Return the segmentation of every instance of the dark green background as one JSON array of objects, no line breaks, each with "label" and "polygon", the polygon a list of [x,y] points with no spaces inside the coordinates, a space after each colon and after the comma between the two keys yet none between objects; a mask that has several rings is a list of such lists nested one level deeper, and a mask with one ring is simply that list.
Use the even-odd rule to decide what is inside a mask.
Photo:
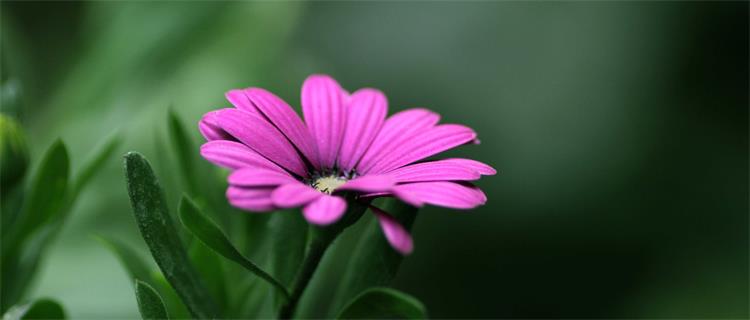
[{"label": "dark green background", "polygon": [[[330,73],[350,90],[369,85],[386,91],[392,111],[423,106],[442,113],[444,121],[466,124],[477,130],[483,143],[449,153],[489,162],[501,173],[478,182],[488,195],[488,205],[469,212],[429,208],[422,210],[414,230],[416,252],[406,260],[394,286],[422,299],[433,317],[552,318],[747,318],[748,310],[748,2],[476,2],[252,3],[164,2],[32,3],[2,2],[2,78],[21,90],[22,105],[3,107],[3,112],[17,115],[27,130],[35,159],[59,135],[69,144],[75,165],[105,136],[118,128],[127,137],[122,150],[139,150],[152,160],[167,186],[177,178],[157,141],[163,140],[167,106],[172,106],[192,127],[207,110],[228,106],[222,94],[233,87],[262,86],[298,106],[300,84],[310,72]],[[95,233],[113,235],[145,250],[129,210],[119,158],[115,158],[83,196],[47,262],[33,295],[58,298],[75,318],[137,317],[131,284],[114,258],[88,235]],[[174,209],[178,191],[171,189]]]}]

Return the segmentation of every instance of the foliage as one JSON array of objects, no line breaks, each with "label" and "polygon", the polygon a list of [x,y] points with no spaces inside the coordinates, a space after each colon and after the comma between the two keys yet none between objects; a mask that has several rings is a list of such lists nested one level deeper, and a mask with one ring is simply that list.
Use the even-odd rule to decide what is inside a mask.
[{"label": "foliage", "polygon": [[64,315],[61,308],[57,308],[57,303],[50,300],[39,300],[31,304],[17,305],[27,299],[26,294],[43,259],[46,252],[62,229],[79,194],[95,174],[99,171],[115,152],[119,143],[118,135],[111,136],[81,167],[74,176],[70,174],[70,161],[66,145],[59,139],[49,147],[40,161],[27,186],[23,184],[28,160],[20,126],[15,125],[13,120],[2,115],[0,122],[3,133],[0,137],[3,151],[3,172],[15,172],[16,178],[3,181],[2,222],[2,286],[0,302],[2,312],[16,313],[23,309],[24,317],[58,315]]},{"label": "foliage", "polygon": [[[179,301],[164,300],[165,307],[161,308],[161,296],[168,292],[167,288],[154,285],[153,274],[132,250],[114,240],[102,240],[118,256],[132,278],[136,280],[136,293],[142,316],[146,319],[160,313],[171,314],[175,304],[184,305],[194,318],[234,317],[245,318],[278,316],[284,318],[295,316],[295,308],[310,280],[317,274],[316,269],[330,244],[348,227],[358,221],[366,207],[350,200],[350,209],[341,221],[329,227],[308,227],[294,210],[272,214],[277,217],[262,221],[239,221],[259,225],[274,231],[243,238],[230,236],[233,230],[255,230],[259,228],[228,228],[210,218],[208,212],[220,213],[225,206],[220,201],[195,190],[225,189],[222,180],[198,184],[188,177],[180,179],[200,202],[184,194],[177,207],[183,229],[174,224],[166,200],[165,194],[149,162],[140,153],[130,152],[124,158],[126,181],[136,222],[147,245],[163,276],[179,297]],[[386,285],[395,275],[402,257],[388,245],[380,232],[367,232],[353,255],[353,261],[344,278],[347,284],[340,287],[337,293],[330,295],[330,306],[340,306],[358,296],[357,300],[347,305],[344,315],[350,314],[372,318],[399,316],[414,318],[424,309],[415,299],[392,290],[379,289],[363,294],[368,287]],[[179,155],[177,161],[183,175],[191,175],[195,170],[185,170],[204,163],[185,150],[192,143],[176,115],[169,113],[170,142]],[[394,201],[391,208],[408,229],[414,220],[416,209]],[[253,246],[251,240],[269,244],[264,247]],[[364,272],[371,273],[367,278],[352,276]],[[188,254],[188,245],[195,250],[196,254]],[[255,248],[245,253],[239,248]],[[211,262],[217,257],[224,258],[217,263]],[[232,303],[237,298],[241,303]],[[371,307],[374,302],[379,308]]]}]

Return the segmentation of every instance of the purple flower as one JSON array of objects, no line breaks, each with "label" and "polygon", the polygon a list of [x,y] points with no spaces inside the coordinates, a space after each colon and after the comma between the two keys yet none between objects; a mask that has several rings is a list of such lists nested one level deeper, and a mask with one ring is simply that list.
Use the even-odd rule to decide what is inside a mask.
[{"label": "purple flower", "polygon": [[[305,123],[286,102],[264,89],[251,88],[228,91],[226,98],[236,107],[207,112],[199,123],[199,130],[208,141],[201,148],[202,156],[213,163],[233,171],[228,178],[229,185],[226,195],[233,206],[250,211],[269,211],[281,208],[301,207],[305,218],[312,224],[323,225],[334,223],[345,214],[347,203],[340,195],[344,191],[356,194],[359,200],[391,195],[418,208],[426,204],[461,209],[469,209],[486,203],[486,196],[480,189],[468,182],[497,173],[491,166],[474,160],[458,158],[422,161],[427,158],[458,146],[476,141],[477,134],[470,128],[455,124],[438,124],[439,115],[428,110],[419,108],[404,110],[386,118],[388,105],[385,95],[376,89],[364,88],[349,94],[331,77],[324,75],[311,75],[302,86],[301,100]],[[402,254],[409,254],[413,248],[411,236],[392,216],[380,209],[370,206],[390,244]]]}]

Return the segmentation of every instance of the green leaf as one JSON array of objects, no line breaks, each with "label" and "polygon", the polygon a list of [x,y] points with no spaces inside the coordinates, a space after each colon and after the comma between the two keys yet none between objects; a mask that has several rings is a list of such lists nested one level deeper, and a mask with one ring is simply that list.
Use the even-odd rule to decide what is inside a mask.
[{"label": "green leaf", "polygon": [[34,302],[22,305],[18,305],[11,308],[3,315],[3,320],[32,319],[65,319],[66,315],[62,306],[57,302],[51,299],[45,299],[47,298],[34,301]]},{"label": "green leaf", "polygon": [[367,290],[356,297],[344,307],[337,318],[340,319],[427,319],[427,315],[424,305],[418,300],[412,296],[394,289],[382,287],[375,287]]},{"label": "green leaf", "polygon": [[228,259],[233,261],[239,264],[274,286],[288,298],[288,292],[286,288],[274,278],[259,267],[254,263],[246,258],[234,247],[220,228],[210,219],[203,214],[187,197],[183,196],[179,208],[179,212],[180,218],[184,226],[191,231],[194,236],[216,252]]},{"label": "green leaf", "polygon": [[307,240],[308,224],[297,208],[293,210],[287,210],[273,214],[267,227],[272,231],[270,258],[273,272],[280,281],[288,285],[291,285],[297,270],[304,257]]},{"label": "green leaf", "polygon": [[193,143],[179,118],[171,107],[168,112],[168,133],[176,156],[179,169],[188,192],[192,196],[196,196],[199,191],[200,181],[197,179],[195,167],[196,150],[193,146]]},{"label": "green leaf", "polygon": [[227,301],[227,297],[224,274],[223,258],[203,243],[197,239],[193,238],[188,250],[188,254],[196,269],[205,281],[206,285],[222,308],[222,310],[226,310]]},{"label": "green leaf", "polygon": [[68,185],[69,161],[67,149],[62,141],[57,140],[46,152],[33,179],[21,214],[11,231],[7,233],[7,239],[3,236],[2,253],[3,261],[11,253],[15,254],[13,248],[17,249],[27,237],[46,224],[62,208]]},{"label": "green leaf", "polygon": [[62,214],[68,188],[68,179],[69,161],[66,146],[58,139],[47,151],[39,165],[23,204],[20,215],[16,217],[12,228],[2,234],[2,252],[0,256],[0,281],[4,290],[0,290],[0,309],[4,311],[10,306],[18,302],[25,291],[34,274],[47,239],[54,234],[54,227],[49,223],[55,219],[55,215]]},{"label": "green leaf", "polygon": [[[385,238],[376,220],[373,220],[359,240],[340,282],[332,304],[333,309],[329,309],[329,312],[337,309],[350,297],[357,295],[370,287],[388,285],[395,276],[404,257],[391,247]],[[393,198],[389,198],[384,205],[378,206],[391,214],[409,231],[415,219],[418,209]]]},{"label": "green leaf", "polygon": [[95,239],[100,242],[116,256],[127,272],[128,278],[140,280],[152,285],[163,296],[166,305],[170,314],[177,318],[185,318],[189,317],[189,313],[184,305],[176,295],[173,289],[158,270],[152,270],[139,253],[131,247],[121,242],[114,239],[101,236],[94,236]]},{"label": "green leaf", "polygon": [[116,256],[120,262],[125,268],[130,278],[138,279],[144,281],[151,279],[151,269],[137,252],[125,244],[116,240],[97,235],[93,237],[100,242]]},{"label": "green leaf", "polygon": [[[291,286],[298,269],[304,258],[307,241],[307,237],[309,226],[307,222],[297,208],[293,210],[287,210],[273,214],[267,227],[273,236],[271,239],[271,247],[269,252],[271,265],[270,268],[278,280],[287,286]],[[285,301],[278,298],[274,300],[277,308]]]},{"label": "green leaf", "polygon": [[163,301],[155,289],[146,283],[136,279],[135,282],[135,292],[138,306],[142,319],[167,319],[169,318]]},{"label": "green leaf", "polygon": [[184,247],[180,240],[167,208],[163,192],[147,160],[141,155],[135,152],[131,152],[125,155],[124,163],[127,183],[127,187],[136,221],[142,236],[149,248],[154,259],[164,275],[195,318],[215,318],[219,316],[219,311],[216,304],[196,271],[191,264]]},{"label": "green leaf", "polygon": [[119,134],[115,133],[104,141],[94,152],[81,167],[73,180],[71,196],[72,200],[74,200],[80,192],[96,174],[98,172],[103,168],[107,161],[111,159],[113,155],[122,142],[122,140]]}]

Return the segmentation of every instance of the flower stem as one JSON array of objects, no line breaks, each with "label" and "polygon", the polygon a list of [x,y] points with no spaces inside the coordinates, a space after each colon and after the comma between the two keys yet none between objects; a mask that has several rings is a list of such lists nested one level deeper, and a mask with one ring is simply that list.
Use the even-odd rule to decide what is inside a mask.
[{"label": "flower stem", "polygon": [[354,200],[353,196],[347,196],[347,211],[341,219],[332,225],[321,227],[311,225],[309,242],[304,259],[295,279],[290,296],[279,312],[279,319],[289,319],[294,315],[295,309],[301,297],[313,276],[327,249],[343,230],[352,225],[359,220],[367,208],[367,203],[362,203]]},{"label": "flower stem", "polygon": [[304,260],[295,280],[291,295],[279,312],[279,319],[288,319],[292,317],[295,310],[296,306],[310,281],[325,252],[339,233],[328,233],[313,227],[311,229],[312,235]]}]

